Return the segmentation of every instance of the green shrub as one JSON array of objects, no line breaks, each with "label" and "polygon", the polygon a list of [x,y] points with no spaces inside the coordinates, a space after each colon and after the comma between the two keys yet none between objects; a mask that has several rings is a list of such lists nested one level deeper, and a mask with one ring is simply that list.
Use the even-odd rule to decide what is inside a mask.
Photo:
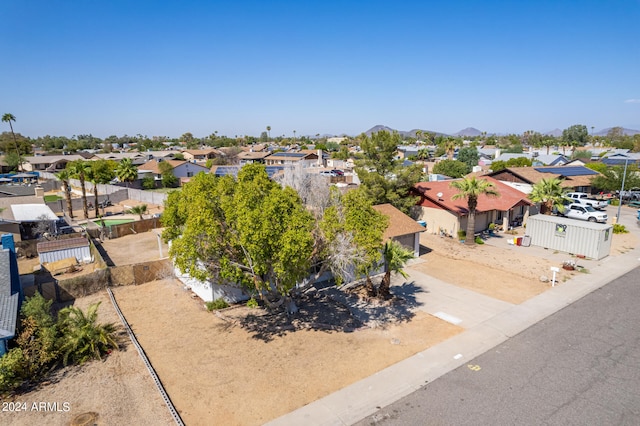
[{"label": "green shrub", "polygon": [[60,350],[63,355],[63,361],[66,366],[70,361],[77,364],[81,364],[92,359],[101,359],[103,355],[107,353],[112,349],[118,349],[118,345],[115,339],[115,325],[111,323],[103,324],[97,324],[97,312],[100,302],[90,305],[86,313],[80,309],[72,306],[62,309],[59,314],[59,327],[62,333]]},{"label": "green shrub", "polygon": [[629,233],[629,232],[624,225],[615,223],[617,224],[613,224],[613,233],[616,234],[620,234]]},{"label": "green shrub", "polygon": [[609,202],[610,205],[614,206],[618,206],[620,202],[619,199],[612,198]]},{"label": "green shrub", "polygon": [[206,303],[207,310],[210,311],[223,309],[229,307],[229,304],[222,298],[221,298]]},{"label": "green shrub", "polygon": [[246,306],[250,308],[258,308],[259,306],[259,305],[258,301],[254,298],[253,297],[247,301]]},{"label": "green shrub", "polygon": [[20,348],[13,348],[7,352],[4,356],[0,358],[0,393],[5,393],[15,390],[23,381],[27,377],[25,368],[26,360],[22,351]]},{"label": "green shrub", "polygon": [[459,230],[457,233],[458,239],[460,240],[464,240],[466,237],[466,231],[464,230]]},{"label": "green shrub", "polygon": [[480,244],[481,245],[486,243],[482,240],[482,238],[478,236],[476,237],[475,238],[475,242],[476,244]]}]

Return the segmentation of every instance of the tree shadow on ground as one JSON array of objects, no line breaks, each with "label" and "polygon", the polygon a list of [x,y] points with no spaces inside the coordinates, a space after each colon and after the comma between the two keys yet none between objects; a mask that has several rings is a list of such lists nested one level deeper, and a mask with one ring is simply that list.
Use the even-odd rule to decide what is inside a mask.
[{"label": "tree shadow on ground", "polygon": [[313,289],[304,294],[297,300],[298,312],[288,315],[281,310],[253,309],[248,312],[243,309],[218,314],[224,319],[235,323],[251,333],[253,338],[266,342],[298,330],[310,330],[347,333],[370,327],[375,328],[410,321],[415,315],[415,310],[419,305],[416,299],[416,293],[425,291],[413,282],[407,282],[392,287],[393,298],[384,301],[362,298],[358,294],[344,291],[332,286],[321,290]]}]

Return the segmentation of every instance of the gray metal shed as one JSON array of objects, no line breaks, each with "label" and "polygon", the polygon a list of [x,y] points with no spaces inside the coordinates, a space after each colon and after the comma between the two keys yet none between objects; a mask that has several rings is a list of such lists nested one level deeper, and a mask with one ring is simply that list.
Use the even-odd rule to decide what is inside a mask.
[{"label": "gray metal shed", "polygon": [[92,260],[90,249],[90,245],[87,239],[83,237],[77,237],[73,238],[41,242],[37,244],[37,251],[39,255],[41,264],[57,261],[68,258],[73,257],[80,263],[90,263]]},{"label": "gray metal shed", "polygon": [[608,224],[602,224],[559,217],[539,214],[528,218],[526,230],[531,239],[531,244],[542,247],[556,250],[599,260],[609,255],[613,233],[613,227]]}]

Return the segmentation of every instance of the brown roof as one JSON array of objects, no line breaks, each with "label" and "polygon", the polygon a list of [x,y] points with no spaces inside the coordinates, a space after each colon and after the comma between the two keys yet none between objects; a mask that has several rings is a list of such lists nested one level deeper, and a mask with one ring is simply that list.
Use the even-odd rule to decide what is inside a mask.
[{"label": "brown roof", "polygon": [[[545,167],[510,167],[506,169],[516,175],[533,184],[540,182],[542,179],[557,178],[561,180],[561,187],[570,188],[581,186],[591,186],[591,181],[596,175],[581,175],[565,177],[560,174],[544,172],[538,170],[545,170]],[[555,170],[560,168],[556,166],[547,168]]]},{"label": "brown roof", "polygon": [[[139,166],[138,170],[150,171],[155,174],[161,174],[159,166],[160,162],[154,159]],[[165,162],[169,164],[174,168],[187,162],[186,161],[180,160],[164,160],[161,162]]]},{"label": "brown roof", "polygon": [[[467,203],[465,199],[461,199],[451,200],[459,191],[451,186],[451,181],[434,181],[416,183],[415,188],[421,197],[420,205],[427,207],[438,207],[455,213],[459,215],[464,215],[468,213],[467,208]],[[507,211],[519,205],[534,205],[527,198],[526,194],[502,182],[487,176],[477,178],[479,179],[486,180],[493,184],[496,190],[500,195],[497,197],[490,197],[486,195],[480,195],[478,199],[477,212],[483,212],[495,210],[502,211]]]},{"label": "brown roof", "polygon": [[37,244],[37,253],[43,253],[55,251],[89,246],[89,243],[86,238],[82,237],[78,237],[76,238],[72,238],[60,240],[49,241],[41,242]]},{"label": "brown roof", "polygon": [[238,153],[237,158],[241,160],[254,160],[263,159],[271,154],[271,153],[267,151],[259,152],[243,151],[243,152]]},{"label": "brown roof", "polygon": [[217,155],[221,153],[217,150],[212,148],[210,149],[186,149],[182,151],[190,154],[195,156],[198,155],[206,155],[212,153]]},{"label": "brown roof", "polygon": [[388,217],[389,217],[389,226],[385,231],[383,237],[385,241],[392,238],[425,231],[424,227],[420,225],[414,220],[390,204],[374,205],[374,209]]}]

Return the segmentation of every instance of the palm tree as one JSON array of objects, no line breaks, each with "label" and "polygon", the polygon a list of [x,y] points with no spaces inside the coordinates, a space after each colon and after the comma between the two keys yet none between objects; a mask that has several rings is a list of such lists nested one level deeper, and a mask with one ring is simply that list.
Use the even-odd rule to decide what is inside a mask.
[{"label": "palm tree", "polygon": [[467,200],[468,211],[467,228],[466,232],[465,245],[475,245],[475,240],[474,236],[475,230],[475,216],[479,195],[494,196],[500,196],[492,183],[484,179],[478,179],[472,177],[454,181],[449,186],[460,191],[452,197],[452,200],[463,199]]},{"label": "palm tree", "polygon": [[271,126],[266,126],[266,131],[267,129],[269,141],[271,140],[270,138],[270,134]]},{"label": "palm tree", "polygon": [[413,258],[413,252],[407,249],[395,240],[388,240],[383,247],[383,258],[385,270],[385,274],[381,283],[378,289],[378,297],[385,299],[390,297],[391,274],[394,273],[399,274],[404,278],[409,277],[403,269],[403,268],[409,260]]},{"label": "palm tree", "polygon": [[104,160],[99,160],[91,162],[89,171],[87,178],[93,185],[95,215],[96,219],[99,215],[98,190],[98,184],[105,184],[109,182],[113,179],[113,170],[108,161]]},{"label": "palm tree", "polygon": [[116,175],[121,182],[127,182],[127,188],[129,183],[137,179],[138,174],[137,171],[137,167],[134,166],[130,158],[124,158],[117,167],[115,171]]},{"label": "palm tree", "polygon": [[12,125],[12,121],[13,122],[17,121],[14,115],[10,113],[5,113],[2,117],[2,122],[6,122],[9,123],[14,143],[15,147],[18,157],[18,171],[22,171],[22,164],[20,152],[15,135]]},{"label": "palm tree", "polygon": [[146,204],[142,204],[132,207],[129,211],[129,213],[134,214],[138,214],[141,220],[143,219],[143,214],[147,214],[147,206]]},{"label": "palm tree", "polygon": [[69,170],[65,169],[58,173],[58,177],[61,181],[63,186],[63,190],[65,194],[65,197],[67,206],[67,210],[71,219],[73,218],[73,209],[71,195],[71,189],[69,184],[70,174]]},{"label": "palm tree", "polygon": [[89,164],[83,160],[77,160],[67,164],[67,168],[72,176],[79,179],[82,193],[83,208],[84,218],[87,219],[89,218],[85,183],[87,175],[90,173],[91,169]]},{"label": "palm tree", "polygon": [[58,320],[62,336],[60,349],[63,354],[63,361],[66,366],[71,361],[80,364],[92,359],[101,359],[103,354],[108,352],[111,349],[118,349],[118,345],[115,339],[115,325],[111,323],[103,324],[97,324],[97,312],[100,302],[89,306],[86,314],[79,308],[72,306],[67,307],[60,310]]},{"label": "palm tree", "polygon": [[554,207],[560,212],[564,211],[565,190],[562,186],[562,181],[557,178],[550,178],[546,179],[542,179],[532,187],[532,191],[529,195],[529,197],[532,201],[541,203],[541,213],[551,215],[553,211]]}]

